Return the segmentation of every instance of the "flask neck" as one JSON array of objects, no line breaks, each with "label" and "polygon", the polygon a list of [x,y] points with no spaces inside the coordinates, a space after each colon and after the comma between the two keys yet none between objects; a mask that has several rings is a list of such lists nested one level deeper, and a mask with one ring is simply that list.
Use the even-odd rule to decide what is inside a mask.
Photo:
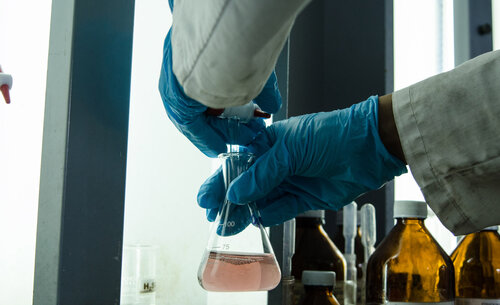
[{"label": "flask neck", "polygon": [[424,222],[425,218],[396,218],[397,222],[396,221],[396,225],[416,225],[420,226],[425,227],[425,223]]},{"label": "flask neck", "polygon": [[394,228],[396,232],[400,232],[397,234],[402,234],[408,236],[408,234],[418,236],[422,235],[420,234],[428,235],[430,234],[426,226],[425,225],[425,219],[423,218],[397,218],[397,220],[396,224]]}]

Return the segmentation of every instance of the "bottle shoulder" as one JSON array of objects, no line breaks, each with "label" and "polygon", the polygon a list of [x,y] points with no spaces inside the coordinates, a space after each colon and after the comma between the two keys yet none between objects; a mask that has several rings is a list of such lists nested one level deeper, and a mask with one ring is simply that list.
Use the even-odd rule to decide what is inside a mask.
[{"label": "bottle shoulder", "polygon": [[463,238],[452,253],[451,258],[455,265],[480,263],[483,264],[488,262],[496,264],[499,269],[500,267],[500,235],[495,231],[482,231],[470,234],[469,234]]},{"label": "bottle shoulder", "polygon": [[377,248],[369,260],[367,268],[366,294],[368,303],[405,302],[443,302],[452,301],[454,297],[454,272],[453,265],[449,257],[442,249],[423,225],[423,220],[418,224],[404,224],[398,223],[390,232]]},{"label": "bottle shoulder", "polygon": [[317,250],[318,251],[340,257],[343,259],[343,256],[339,249],[321,226],[313,228],[303,228],[296,231],[296,249],[295,253],[302,252],[309,252]]},{"label": "bottle shoulder", "polygon": [[396,225],[376,249],[370,258],[369,264],[388,265],[396,266],[401,265],[401,268],[405,268],[409,265],[425,265],[429,266],[433,265],[440,266],[444,265],[449,267],[453,266],[450,258],[424,226],[410,224],[408,225]]},{"label": "bottle shoulder", "polygon": [[321,227],[312,229],[310,228],[300,228],[296,233],[296,239],[295,252],[292,258],[292,273],[297,279],[301,279],[301,274],[303,270],[327,270],[335,271],[337,275],[337,280],[339,281],[344,279],[346,270],[346,263],[343,255],[326,233]]},{"label": "bottle shoulder", "polygon": [[454,264],[456,282],[455,282],[457,298],[475,298],[500,299],[500,237],[496,231],[482,231],[467,235],[461,241],[451,256]]}]

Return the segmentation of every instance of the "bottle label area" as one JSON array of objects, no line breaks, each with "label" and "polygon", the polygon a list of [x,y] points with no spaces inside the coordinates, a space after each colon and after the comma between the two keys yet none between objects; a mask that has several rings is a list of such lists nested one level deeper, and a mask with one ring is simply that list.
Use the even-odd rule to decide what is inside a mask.
[{"label": "bottle label area", "polygon": [[500,305],[500,299],[488,299],[470,298],[456,298],[455,303],[455,305]]},{"label": "bottle label area", "polygon": [[140,288],[139,286],[140,292],[141,294],[150,293],[154,293],[156,287],[155,280],[153,279],[145,278],[147,279],[142,279],[142,281],[140,281]]},{"label": "bottle label area", "polygon": [[156,294],[156,283],[154,278],[148,277],[144,278],[132,277],[126,277],[122,279],[122,284],[120,302],[121,305],[149,304],[155,304]]}]

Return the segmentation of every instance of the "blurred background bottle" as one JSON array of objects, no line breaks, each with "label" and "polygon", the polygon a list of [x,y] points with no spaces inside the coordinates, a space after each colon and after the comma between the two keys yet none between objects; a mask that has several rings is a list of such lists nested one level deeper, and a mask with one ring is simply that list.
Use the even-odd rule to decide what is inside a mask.
[{"label": "blurred background bottle", "polygon": [[336,277],[335,272],[327,271],[316,271],[306,270],[301,274],[302,282],[305,288],[305,294],[304,298],[300,301],[300,305],[339,305],[339,303],[333,294],[333,291],[335,287]]},{"label": "blurred background bottle", "polygon": [[295,253],[292,259],[292,274],[295,278],[294,293],[294,304],[298,304],[300,299],[306,294],[302,283],[302,272],[305,270],[332,271],[336,273],[336,283],[334,292],[337,299],[341,305],[343,305],[343,291],[346,268],[346,263],[342,254],[324,230],[325,214],[323,210],[309,211],[296,217],[296,236]]},{"label": "blurred background bottle", "polygon": [[493,226],[478,232],[466,235],[461,241],[451,256],[455,269],[456,305],[479,305],[483,304],[494,305],[500,304],[500,236],[498,233],[498,226]]},{"label": "blurred background bottle", "polygon": [[454,301],[454,271],[452,261],[425,227],[424,220],[427,216],[427,206],[425,202],[411,201],[396,201],[394,207],[394,217],[398,222],[380,244],[370,258],[368,262],[366,277],[366,304],[430,303],[440,303],[444,305],[452,305]]}]

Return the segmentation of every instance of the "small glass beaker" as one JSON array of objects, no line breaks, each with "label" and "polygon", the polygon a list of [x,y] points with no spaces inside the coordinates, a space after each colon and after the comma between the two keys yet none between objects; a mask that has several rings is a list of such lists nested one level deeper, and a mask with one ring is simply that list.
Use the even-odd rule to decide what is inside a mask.
[{"label": "small glass beaker", "polygon": [[[226,199],[222,204],[212,229],[208,244],[199,267],[198,275],[199,283],[207,291],[266,291],[274,288],[280,283],[281,273],[266,231],[260,221],[259,213],[254,203],[240,204],[233,204]],[[250,167],[254,160],[254,156],[250,153],[244,152],[232,152],[219,155],[221,162],[226,189],[233,180]]]},{"label": "small glass beaker", "polygon": [[121,290],[120,305],[156,305],[156,269],[157,247],[153,245],[126,245],[123,247],[122,266],[122,275]]}]

